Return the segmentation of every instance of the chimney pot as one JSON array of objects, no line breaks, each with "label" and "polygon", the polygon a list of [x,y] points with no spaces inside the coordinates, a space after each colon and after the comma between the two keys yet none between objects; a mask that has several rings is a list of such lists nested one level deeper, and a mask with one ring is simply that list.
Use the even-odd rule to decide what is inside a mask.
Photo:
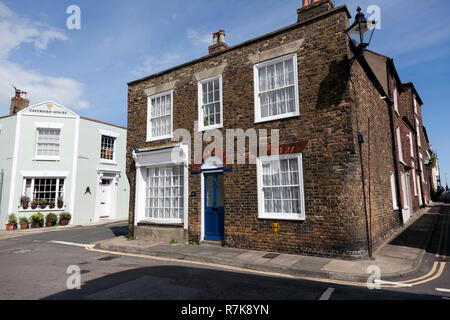
[{"label": "chimney pot", "polygon": [[223,30],[221,30],[217,33],[219,33],[218,43],[225,43],[225,31]]},{"label": "chimney pot", "polygon": [[218,52],[226,49],[230,47],[225,43],[225,32],[224,30],[220,30],[217,32],[213,33],[213,43],[212,45],[208,47],[209,51],[210,54]]},{"label": "chimney pot", "polygon": [[309,5],[309,0],[303,0],[303,7],[305,7]]},{"label": "chimney pot", "polygon": [[10,115],[11,115],[15,114],[29,106],[29,101],[27,98],[27,92],[16,89],[15,94],[11,99],[10,111]]}]

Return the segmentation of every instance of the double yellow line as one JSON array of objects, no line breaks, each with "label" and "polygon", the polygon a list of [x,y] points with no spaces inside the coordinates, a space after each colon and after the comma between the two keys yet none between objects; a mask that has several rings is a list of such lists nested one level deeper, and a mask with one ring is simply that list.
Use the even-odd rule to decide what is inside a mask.
[{"label": "double yellow line", "polygon": [[[112,251],[99,249],[95,249],[93,244],[86,246],[87,251],[117,255],[135,257],[154,260],[184,263],[213,267],[241,272],[259,274],[267,276],[273,276],[301,280],[329,283],[352,286],[363,287],[368,287],[368,282],[356,282],[341,280],[336,280],[324,278],[319,278],[281,274],[272,272],[253,270],[243,268],[203,262],[177,259],[138,254],[126,253]],[[426,274],[420,277],[391,284],[382,283],[378,283],[379,288],[398,288],[415,286],[435,280],[441,276],[446,266],[446,262],[435,261],[431,270]],[[441,257],[446,260],[446,252],[448,236],[448,229],[450,218],[450,214],[446,214],[442,224],[439,242],[435,257],[437,258]],[[443,244],[444,233],[445,235],[445,239]],[[443,249],[441,254],[441,248]]]},{"label": "double yellow line", "polygon": [[[383,287],[388,287],[392,288],[416,286],[425,283],[429,282],[438,278],[442,275],[446,265],[446,262],[444,261],[435,261],[432,268],[429,273],[417,278],[404,281],[401,281],[401,283],[396,285],[383,285]],[[450,215],[446,214],[443,221],[440,234],[439,241],[435,256],[436,260],[440,257],[444,260],[447,258],[446,254],[448,239],[448,231],[449,227]]]}]

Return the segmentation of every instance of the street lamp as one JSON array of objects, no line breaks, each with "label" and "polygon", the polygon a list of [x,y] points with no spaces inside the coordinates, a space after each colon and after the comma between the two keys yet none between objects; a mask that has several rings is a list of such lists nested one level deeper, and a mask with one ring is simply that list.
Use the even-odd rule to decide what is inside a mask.
[{"label": "street lamp", "polygon": [[358,7],[354,22],[346,32],[355,48],[359,50],[359,51],[363,51],[370,43],[372,39],[373,34],[375,30],[376,20],[371,21],[367,21],[363,13],[361,13],[361,9],[362,8]]}]

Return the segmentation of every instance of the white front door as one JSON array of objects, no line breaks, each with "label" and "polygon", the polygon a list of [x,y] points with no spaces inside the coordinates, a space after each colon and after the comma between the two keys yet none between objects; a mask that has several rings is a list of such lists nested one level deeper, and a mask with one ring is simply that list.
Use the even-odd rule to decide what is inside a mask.
[{"label": "white front door", "polygon": [[98,190],[97,203],[97,220],[106,219],[110,219],[111,217],[111,198],[112,180],[110,179],[102,179]]},{"label": "white front door", "polygon": [[404,200],[403,221],[405,223],[410,219],[412,210],[412,197],[410,183],[410,178],[409,174],[403,174],[403,183],[404,191],[405,195]]}]

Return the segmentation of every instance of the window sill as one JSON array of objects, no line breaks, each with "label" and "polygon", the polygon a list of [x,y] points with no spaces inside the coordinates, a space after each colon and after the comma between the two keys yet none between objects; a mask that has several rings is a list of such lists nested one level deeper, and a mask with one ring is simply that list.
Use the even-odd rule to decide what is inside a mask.
[{"label": "window sill", "polygon": [[289,217],[287,217],[284,215],[276,215],[268,216],[270,215],[267,215],[263,216],[258,216],[258,219],[263,220],[278,220],[297,221],[305,221],[305,218],[299,215],[293,215]]},{"label": "window sill", "polygon": [[257,124],[257,123],[261,123],[273,121],[285,119],[288,119],[300,116],[300,113],[296,113],[294,114],[289,114],[278,116],[274,116],[265,118],[255,119],[254,123]]},{"label": "window sill", "polygon": [[60,158],[58,157],[36,157],[31,160],[36,161],[48,161],[59,162],[60,160]]},{"label": "window sill", "polygon": [[147,137],[146,142],[160,141],[161,140],[171,139],[173,138],[173,134],[169,135],[163,136],[160,137],[148,138]]},{"label": "window sill", "polygon": [[114,165],[116,166],[119,164],[115,161],[110,161],[102,159],[102,160],[99,161],[100,164]]},{"label": "window sill", "polygon": [[156,225],[168,226],[183,225],[183,220],[181,219],[162,220],[154,219],[145,219],[138,222],[138,225],[151,225],[158,226]]},{"label": "window sill", "polygon": [[223,128],[223,124],[221,124],[219,125],[210,126],[206,127],[202,127],[198,129],[198,132],[203,132],[217,129],[221,129]]},{"label": "window sill", "polygon": [[48,212],[61,211],[65,211],[66,209],[65,207],[61,208],[62,209],[56,207],[53,209],[47,208],[43,209],[39,208],[33,209],[29,208],[27,209],[19,208],[18,212],[24,213],[28,212],[32,213],[33,212]]}]

